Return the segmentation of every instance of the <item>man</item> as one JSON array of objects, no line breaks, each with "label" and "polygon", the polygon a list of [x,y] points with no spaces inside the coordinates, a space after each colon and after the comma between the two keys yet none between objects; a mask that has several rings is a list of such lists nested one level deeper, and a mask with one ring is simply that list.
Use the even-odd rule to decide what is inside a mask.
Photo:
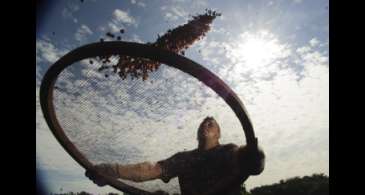
[{"label": "man", "polygon": [[[239,147],[234,144],[228,144],[222,145],[219,143],[220,133],[220,127],[213,117],[206,117],[199,126],[197,134],[198,144],[198,148],[190,151],[179,152],[169,158],[156,163],[146,162],[131,165],[109,164],[102,164],[95,167],[97,169],[112,177],[120,178],[137,182],[141,182],[156,179],[160,179],[167,184],[171,178],[178,177],[182,195],[222,194],[233,195],[240,195],[240,185],[251,175],[258,175],[263,171],[265,162],[265,156],[262,150],[257,147],[250,148],[246,146]],[[97,177],[88,170],[85,175],[101,187],[107,183],[101,178]]]}]

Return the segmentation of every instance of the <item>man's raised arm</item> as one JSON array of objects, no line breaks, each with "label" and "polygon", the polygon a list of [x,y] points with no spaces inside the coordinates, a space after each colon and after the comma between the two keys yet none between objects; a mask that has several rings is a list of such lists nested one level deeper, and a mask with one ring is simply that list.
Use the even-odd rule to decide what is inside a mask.
[{"label": "man's raised arm", "polygon": [[[162,174],[161,166],[157,163],[145,162],[142,163],[126,165],[116,164],[100,164],[95,166],[95,169],[111,177],[129,180],[137,182],[141,182],[160,178]],[[102,186],[106,185],[106,183],[102,178],[98,177],[94,174],[93,175],[90,171],[86,171],[85,175],[95,183],[100,186]]]},{"label": "man's raised arm", "polygon": [[116,165],[117,172],[119,176],[119,178],[124,179],[125,179],[137,182],[141,182],[160,178],[162,171],[160,166],[158,163],[144,162],[142,163],[135,164],[129,165]]}]

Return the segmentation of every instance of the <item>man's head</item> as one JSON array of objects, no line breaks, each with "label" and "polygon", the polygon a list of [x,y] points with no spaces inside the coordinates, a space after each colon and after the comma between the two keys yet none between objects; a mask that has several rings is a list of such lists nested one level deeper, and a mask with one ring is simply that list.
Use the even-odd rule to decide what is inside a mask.
[{"label": "man's head", "polygon": [[207,141],[209,138],[210,140],[214,139],[218,140],[220,137],[220,128],[218,124],[213,117],[206,117],[201,123],[198,129],[197,136],[199,143],[203,143]]}]

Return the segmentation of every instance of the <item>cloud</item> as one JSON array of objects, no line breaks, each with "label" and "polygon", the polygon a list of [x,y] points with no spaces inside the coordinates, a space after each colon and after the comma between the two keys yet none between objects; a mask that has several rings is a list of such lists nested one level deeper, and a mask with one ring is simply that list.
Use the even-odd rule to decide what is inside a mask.
[{"label": "cloud", "polygon": [[180,19],[186,18],[188,15],[188,14],[182,7],[175,5],[173,6],[163,6],[160,8],[163,12],[164,10],[163,17],[167,20],[172,21],[176,21]]},{"label": "cloud", "polygon": [[38,39],[36,42],[36,55],[37,63],[39,62],[43,62],[52,63],[59,59],[59,57],[60,57],[68,51],[65,49],[60,49],[54,46],[49,39]]},{"label": "cloud", "polygon": [[[246,78],[253,79],[269,79],[276,74],[278,69],[287,64],[286,61],[291,54],[291,50],[290,45],[283,43],[275,36],[271,33],[265,30],[261,30],[261,31],[254,33],[247,31],[242,33],[237,36],[228,36],[229,38],[219,40],[212,40],[209,38],[204,39],[198,43],[200,52],[202,58],[205,62],[207,67],[219,75],[227,82],[233,86],[238,81],[243,82]],[[229,32],[220,32],[216,30],[218,32],[211,32],[214,33],[226,34]],[[231,74],[233,71],[235,74]]]},{"label": "cloud", "polygon": [[89,27],[87,25],[83,24],[77,29],[77,30],[74,36],[76,40],[81,42],[87,40],[87,38],[88,36],[93,34],[93,33]]},{"label": "cloud", "polygon": [[[78,166],[78,164],[65,152],[61,146],[57,141],[49,129],[47,125],[37,125],[36,136],[37,141],[36,145],[37,159],[37,164],[43,169],[56,171],[61,167],[64,173],[72,174]],[[44,119],[41,123],[45,123]],[[37,112],[41,112],[39,109]],[[38,120],[43,119],[42,117]]]},{"label": "cloud", "polygon": [[[328,157],[329,153],[328,149],[329,139],[329,76],[328,57],[325,53],[315,50],[311,46],[311,40],[307,44],[296,49],[298,55],[295,60],[303,67],[299,71],[291,66],[283,67],[276,69],[276,76],[269,80],[257,79],[253,81],[238,83],[235,85],[234,89],[243,100],[251,100],[245,102],[254,124],[255,131],[268,156],[266,171],[258,178],[253,178],[247,182],[248,186],[255,184],[255,186],[276,182],[281,178],[285,178],[321,172],[328,174]],[[313,165],[313,161],[316,161],[316,165]],[[322,43],[318,40],[318,44]]]},{"label": "cloud", "polygon": [[146,4],[142,2],[138,2],[137,5],[141,7],[146,7]]},{"label": "cloud", "polygon": [[[308,175],[317,172],[324,172],[328,174],[328,165],[329,123],[328,114],[329,110],[328,103],[328,68],[322,64],[305,64],[306,73],[303,79],[298,82],[297,77],[295,72],[288,70],[281,70],[273,80],[267,82],[263,81],[258,82],[256,86],[259,92],[253,93],[243,92],[248,90],[241,86],[238,91],[247,97],[252,96],[253,103],[247,106],[256,128],[256,133],[268,156],[267,167],[260,179],[250,180],[248,184],[259,182],[254,185],[260,185],[277,181],[281,178],[286,178],[301,175]],[[316,161],[315,166],[312,161]]]},{"label": "cloud", "polygon": [[108,25],[108,27],[112,33],[116,33],[120,31],[120,29],[125,29],[124,25],[120,24],[116,24],[112,22],[109,22]]},{"label": "cloud", "polygon": [[319,42],[316,38],[313,38],[309,41],[310,45],[310,46],[314,47],[318,45],[319,43]]},{"label": "cloud", "polygon": [[293,0],[293,2],[298,4],[302,2],[304,0]]},{"label": "cloud", "polygon": [[62,13],[63,18],[67,19],[71,19],[75,20],[75,19],[77,20],[74,15],[74,13],[75,13],[80,10],[80,6],[77,4],[76,4],[72,1],[68,1],[66,5],[67,6],[63,8]]},{"label": "cloud", "polygon": [[146,4],[141,1],[136,2],[138,1],[136,0],[131,0],[131,4],[137,5],[141,7],[146,7]]},{"label": "cloud", "polygon": [[200,50],[201,56],[202,54],[202,59],[211,64],[207,65],[211,70],[218,71],[221,66],[221,63],[223,63],[225,59],[222,59],[221,57],[224,51],[226,45],[216,41],[211,41],[207,42],[202,42],[201,44],[203,49]]},{"label": "cloud", "polygon": [[61,187],[64,193],[70,191],[77,192],[81,189],[87,189],[86,191],[91,193],[112,192],[119,192],[113,188],[108,186],[101,188],[92,183],[89,179],[84,176],[85,170],[72,159],[69,155],[60,145],[56,140],[47,127],[41,130],[39,126],[37,126],[36,137],[37,140],[36,145],[36,154],[37,174],[43,177],[42,181],[48,192],[46,193],[53,193],[58,192]]},{"label": "cloud", "polygon": [[98,30],[105,31],[107,30],[113,33],[116,33],[120,31],[120,29],[125,29],[125,26],[129,26],[132,25],[136,27],[138,26],[138,22],[137,21],[134,17],[130,16],[128,12],[119,9],[115,9],[117,10],[114,10],[112,16],[112,20],[109,22],[108,22],[106,26],[100,26]]},{"label": "cloud", "polygon": [[311,50],[310,46],[304,46],[297,48],[296,51],[298,54],[303,54],[307,53]]},{"label": "cloud", "polygon": [[135,19],[126,12],[118,9],[116,9],[115,11],[114,9],[113,16],[116,21],[124,23],[128,25],[132,24],[136,24],[136,23]]},{"label": "cloud", "polygon": [[142,40],[138,35],[134,34],[130,35],[132,36],[127,36],[124,40],[132,42],[143,43],[144,43],[146,42]]}]

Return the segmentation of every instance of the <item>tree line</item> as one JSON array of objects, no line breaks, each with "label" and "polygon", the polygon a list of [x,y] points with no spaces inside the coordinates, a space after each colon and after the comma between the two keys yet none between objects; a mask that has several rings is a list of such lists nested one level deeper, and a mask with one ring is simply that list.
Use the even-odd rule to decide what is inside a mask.
[{"label": "tree line", "polygon": [[329,177],[323,174],[314,174],[310,176],[298,177],[289,178],[285,180],[281,180],[277,183],[269,185],[265,185],[258,187],[254,188],[250,191],[246,191],[244,184],[241,189],[241,195],[299,195],[329,195]]},{"label": "tree line", "polygon": [[[329,195],[329,176],[322,174],[314,174],[310,176],[298,177],[289,178],[285,180],[281,180],[277,183],[256,187],[248,191],[246,189],[244,183],[241,188],[241,195]],[[90,195],[92,194],[87,192],[84,191],[80,192],[70,192],[57,194],[53,193],[50,195]],[[105,195],[118,195],[118,193],[108,193]],[[123,193],[120,194],[123,195]]]}]

